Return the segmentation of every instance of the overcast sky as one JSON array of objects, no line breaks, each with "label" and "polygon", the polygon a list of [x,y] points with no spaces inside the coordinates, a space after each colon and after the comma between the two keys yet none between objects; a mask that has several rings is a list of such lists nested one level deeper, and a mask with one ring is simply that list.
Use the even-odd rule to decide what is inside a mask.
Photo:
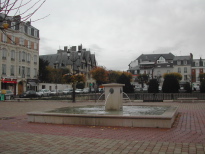
[{"label": "overcast sky", "polygon": [[126,71],[130,62],[134,60],[142,54],[165,53],[171,52],[175,55],[188,55],[192,52],[195,59],[201,57],[205,59],[205,0],[57,0],[48,0],[32,18],[34,20],[47,15],[50,14],[50,16],[42,20],[32,23],[32,25],[40,30],[40,55],[51,54],[55,54],[59,48],[63,49],[66,46],[77,46],[82,44],[85,49],[90,49],[91,53],[95,53],[98,64],[112,70],[119,70]]}]

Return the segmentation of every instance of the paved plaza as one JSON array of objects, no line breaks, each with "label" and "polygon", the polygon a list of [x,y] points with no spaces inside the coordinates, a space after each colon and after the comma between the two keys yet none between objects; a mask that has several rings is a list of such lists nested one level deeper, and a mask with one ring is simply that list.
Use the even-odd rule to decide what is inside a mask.
[{"label": "paved plaza", "polygon": [[151,128],[112,127],[90,126],[68,125],[47,124],[35,123],[28,123],[26,113],[32,111],[42,111],[61,107],[85,105],[94,105],[94,102],[81,102],[73,103],[65,101],[23,101],[19,102],[15,101],[0,101],[0,153],[4,154],[46,154],[50,153],[59,154],[105,154],[154,154],[205,154],[205,102],[171,102],[167,103],[163,102],[156,103],[146,103],[134,102],[133,105],[167,105],[178,106],[179,113],[175,122],[171,129]]}]

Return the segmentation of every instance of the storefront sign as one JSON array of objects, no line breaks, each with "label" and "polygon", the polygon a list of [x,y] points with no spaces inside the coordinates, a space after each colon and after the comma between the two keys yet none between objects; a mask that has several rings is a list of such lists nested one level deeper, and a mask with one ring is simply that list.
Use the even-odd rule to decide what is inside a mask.
[{"label": "storefront sign", "polygon": [[2,84],[3,83],[6,83],[17,84],[17,80],[15,79],[1,79]]}]

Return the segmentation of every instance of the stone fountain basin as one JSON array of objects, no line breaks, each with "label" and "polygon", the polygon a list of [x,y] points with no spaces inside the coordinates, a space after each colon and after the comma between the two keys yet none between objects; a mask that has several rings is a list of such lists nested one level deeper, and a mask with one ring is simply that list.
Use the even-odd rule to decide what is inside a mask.
[{"label": "stone fountain basin", "polygon": [[48,111],[40,112],[42,111],[31,112],[27,113],[29,122],[45,123],[60,124],[82,125],[99,126],[110,126],[131,127],[142,127],[163,128],[171,128],[177,115],[177,107],[173,107],[169,106],[162,114],[158,115],[129,115],[125,115],[117,114],[119,115],[109,114],[84,114],[78,113],[80,114],[68,113],[57,113],[49,111]]}]

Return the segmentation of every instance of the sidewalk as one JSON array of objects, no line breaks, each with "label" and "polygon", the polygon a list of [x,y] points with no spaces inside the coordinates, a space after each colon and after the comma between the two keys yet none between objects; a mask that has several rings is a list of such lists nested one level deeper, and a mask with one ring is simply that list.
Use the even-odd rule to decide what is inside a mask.
[{"label": "sidewalk", "polygon": [[32,111],[41,111],[60,107],[84,105],[92,105],[94,102],[69,103],[65,101],[61,102],[55,101],[26,101],[24,102],[11,101],[7,102],[0,102],[0,153],[35,153],[41,153],[45,154],[50,153],[55,153],[88,154],[110,153],[117,154],[133,153],[156,154],[160,153],[173,154],[186,154],[190,153],[205,154],[205,103],[201,102],[193,103],[188,102],[186,103],[175,102],[167,103],[132,103],[135,105],[170,105],[179,107],[179,114],[176,121],[172,129],[148,128],[133,128],[89,126],[67,125],[41,124],[37,123],[28,123],[26,113]]}]

